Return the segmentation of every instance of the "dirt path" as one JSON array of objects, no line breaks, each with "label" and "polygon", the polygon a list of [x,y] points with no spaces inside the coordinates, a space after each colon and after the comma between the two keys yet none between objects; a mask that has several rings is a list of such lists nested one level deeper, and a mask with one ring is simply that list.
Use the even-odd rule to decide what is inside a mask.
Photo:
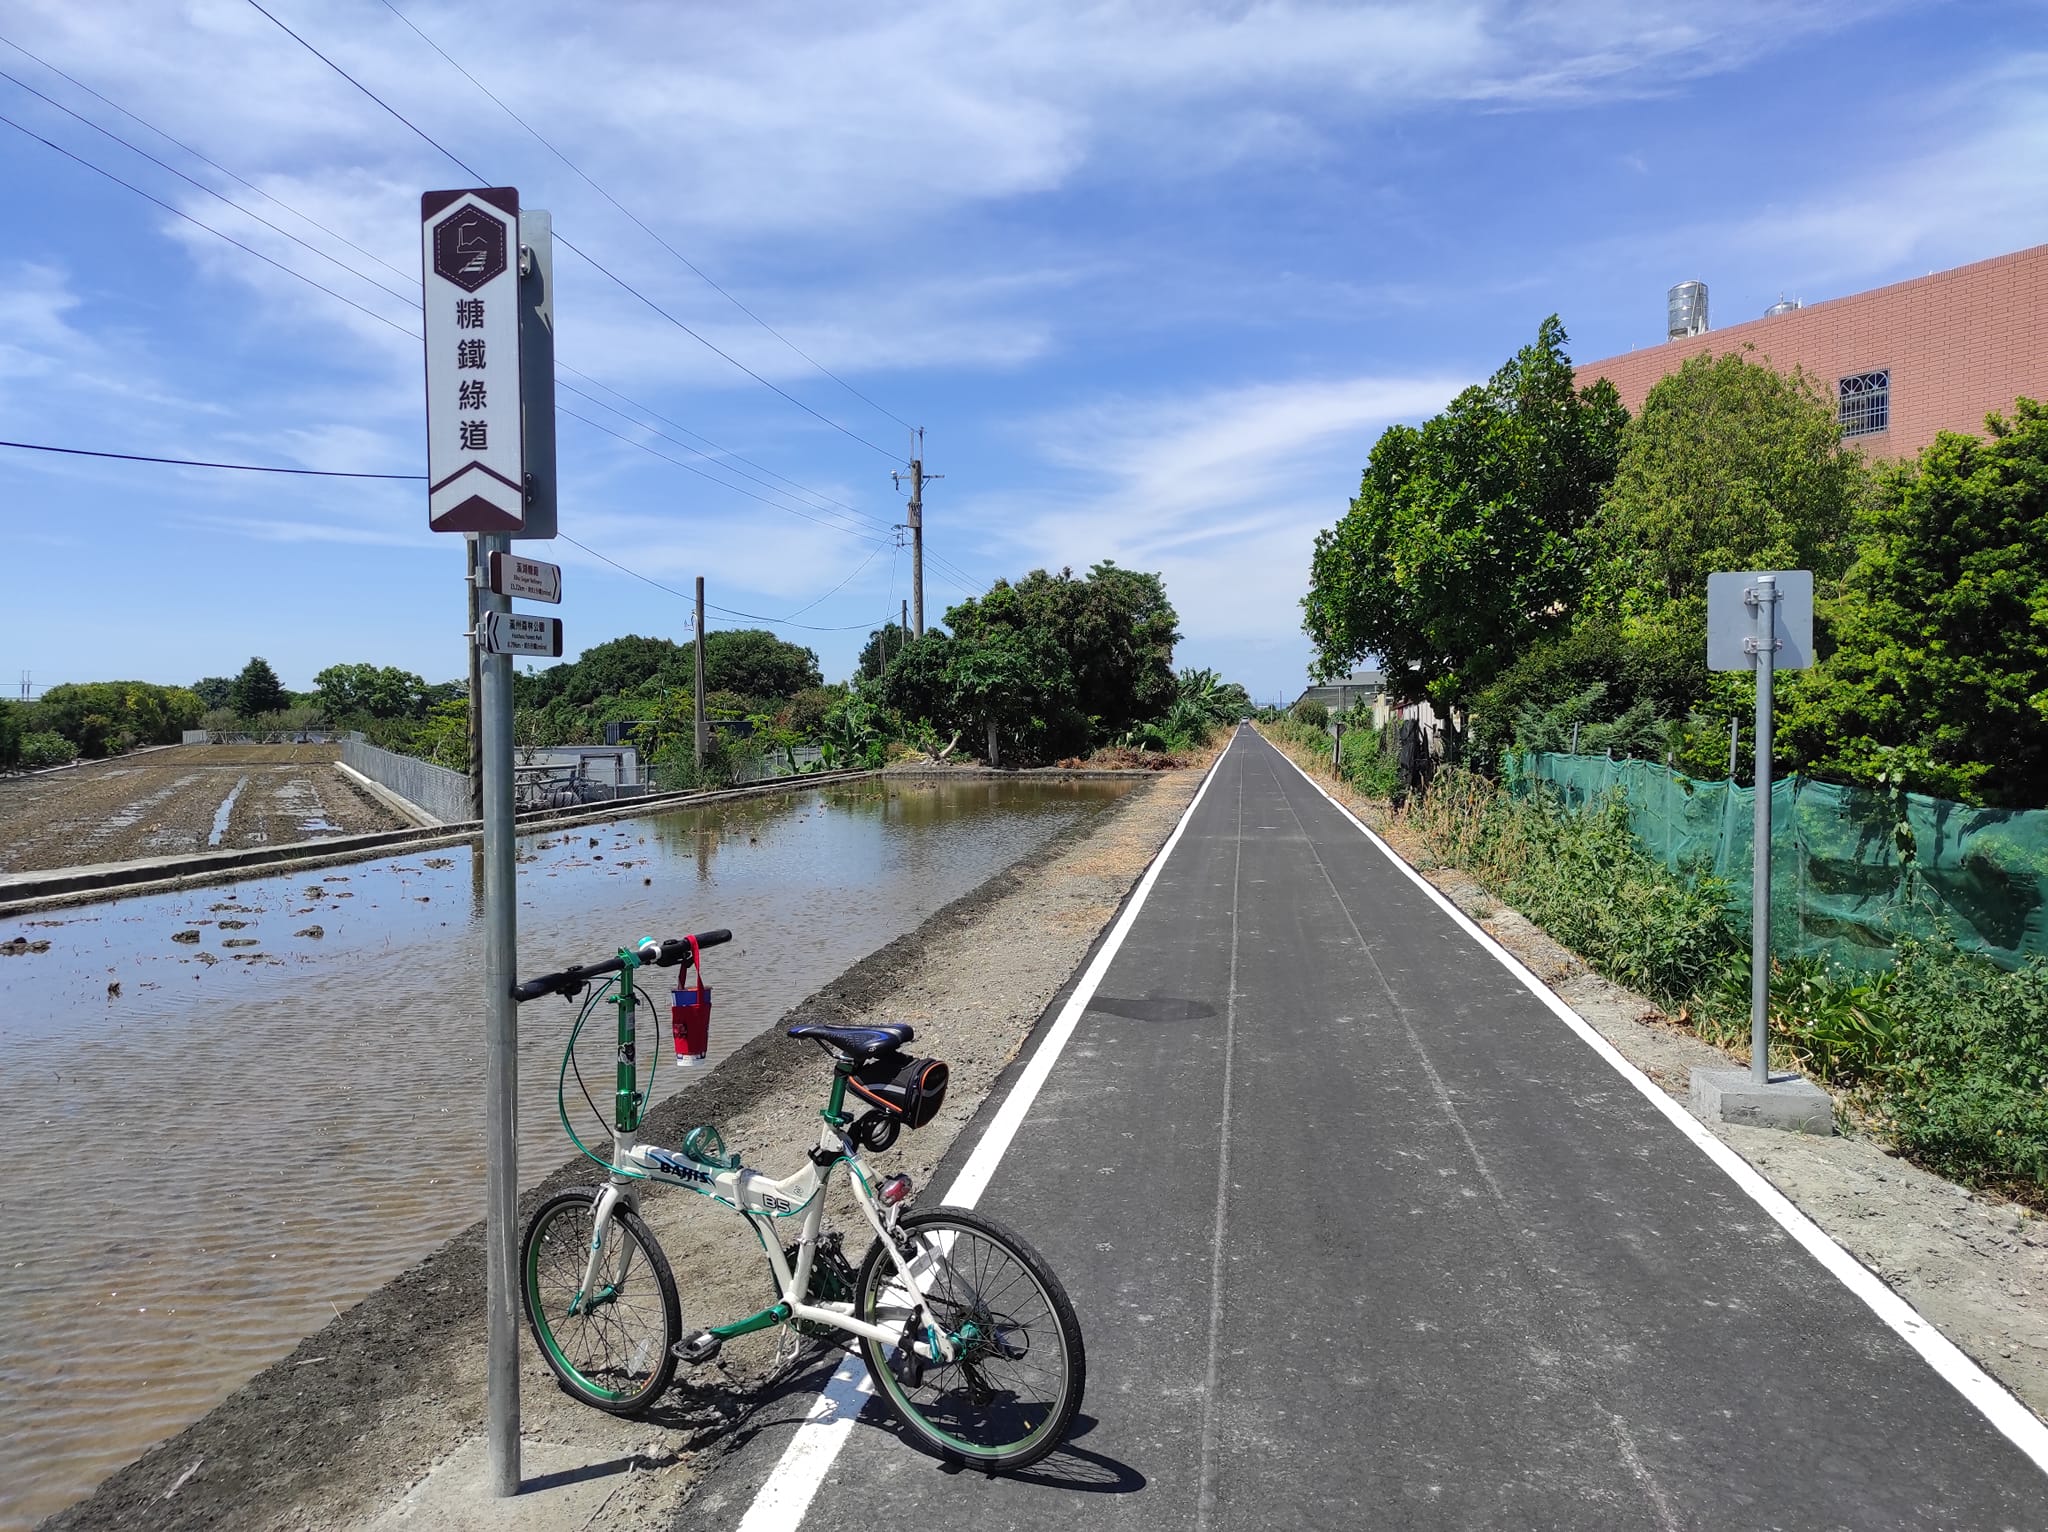
[{"label": "dirt path", "polygon": [[183,746],[0,780],[0,872],[43,870],[190,853],[215,847],[239,848],[313,840],[404,827],[405,821],[355,786],[337,769],[339,747],[330,745]]},{"label": "dirt path", "polygon": [[[1971,1192],[1896,1157],[1854,1124],[1828,1138],[1716,1123],[1707,1126],[1982,1367],[2044,1419],[2048,1419],[2048,1220],[2016,1204]],[[1674,1099],[1687,1102],[1693,1067],[1728,1068],[1731,1057],[1682,1027],[1646,998],[1611,983],[1459,869],[1435,866],[1399,815],[1331,779],[1321,763],[1275,739],[1275,743],[1388,842]]]},{"label": "dirt path", "polygon": [[[44,1523],[47,1529],[161,1528],[327,1529],[367,1525],[483,1426],[483,1249],[478,1225],[326,1327],[195,1424],[106,1481],[93,1496]],[[918,1029],[917,1051],[949,1060],[953,1079],[941,1117],[874,1160],[884,1174],[905,1170],[921,1185],[1148,863],[1199,786],[1198,770],[1162,774],[1081,830],[1061,837],[856,966],[785,1019],[909,1019]],[[661,1526],[708,1464],[762,1404],[783,1408],[760,1385],[776,1368],[777,1330],[730,1345],[717,1365],[681,1371],[677,1385],[645,1420],[620,1421],[568,1400],[522,1337],[522,1425],[526,1440],[562,1445],[587,1464],[632,1462],[605,1508],[604,1526]],[[787,1040],[777,1025],[650,1115],[645,1136],[672,1143],[694,1123],[712,1121],[753,1166],[789,1168],[814,1140],[829,1073],[820,1051]],[[768,1300],[766,1266],[743,1225],[701,1198],[654,1188],[644,1206],[676,1272],[687,1329],[746,1314]],[[521,1199],[527,1211],[558,1188],[594,1182],[597,1167],[578,1161]],[[394,1145],[394,1174],[408,1173],[433,1147]]]}]

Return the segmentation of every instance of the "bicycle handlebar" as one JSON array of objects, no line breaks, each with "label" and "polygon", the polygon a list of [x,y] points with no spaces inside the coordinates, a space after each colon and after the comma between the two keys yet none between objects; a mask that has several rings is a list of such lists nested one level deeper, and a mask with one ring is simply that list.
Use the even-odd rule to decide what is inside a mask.
[{"label": "bicycle handlebar", "polygon": [[[619,972],[624,967],[618,956],[597,963],[575,966],[558,972],[541,975],[514,985],[513,996],[516,1001],[523,1002],[553,993],[573,998],[592,979]],[[641,966],[674,967],[689,956],[692,941],[700,949],[727,943],[733,938],[729,929],[718,929],[686,938],[671,938],[661,943],[652,959],[642,959]]]}]

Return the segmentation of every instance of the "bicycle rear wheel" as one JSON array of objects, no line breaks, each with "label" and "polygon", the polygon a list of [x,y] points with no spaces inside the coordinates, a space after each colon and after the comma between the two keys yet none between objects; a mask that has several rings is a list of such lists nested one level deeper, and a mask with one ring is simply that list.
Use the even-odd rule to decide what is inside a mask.
[{"label": "bicycle rear wheel", "polygon": [[903,1323],[922,1302],[924,1322],[942,1333],[966,1337],[961,1355],[953,1363],[925,1362],[921,1369],[898,1354],[899,1375],[885,1346],[863,1337],[861,1351],[878,1389],[914,1437],[940,1457],[994,1471],[1013,1471],[1033,1464],[1060,1445],[1080,1406],[1085,1384],[1085,1355],[1079,1323],[1065,1289],[1033,1248],[1000,1222],[965,1209],[940,1208],[904,1216],[896,1231],[897,1246],[927,1291],[922,1299],[906,1285],[881,1241],[871,1247],[856,1278],[855,1313],[875,1324]]},{"label": "bicycle rear wheel", "polygon": [[680,1300],[664,1253],[638,1215],[621,1200],[612,1211],[599,1261],[596,1292],[584,1294],[598,1189],[584,1188],[561,1193],[542,1205],[528,1225],[521,1256],[523,1305],[536,1343],[565,1390],[602,1411],[630,1416],[644,1409],[668,1387],[677,1366],[673,1348],[681,1336]]}]

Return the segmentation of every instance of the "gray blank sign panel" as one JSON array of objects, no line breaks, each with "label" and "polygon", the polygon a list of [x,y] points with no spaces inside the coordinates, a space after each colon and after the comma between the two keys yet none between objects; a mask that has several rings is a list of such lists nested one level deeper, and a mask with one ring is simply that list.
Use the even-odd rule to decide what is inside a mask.
[{"label": "gray blank sign panel", "polygon": [[1710,573],[1708,589],[1708,661],[1711,671],[1748,671],[1754,668],[1754,657],[1743,645],[1756,634],[1755,610],[1744,598],[1763,573],[1774,574],[1778,593],[1775,609],[1776,648],[1773,668],[1777,670],[1808,669],[1812,663],[1813,583],[1811,571],[1808,570]]}]

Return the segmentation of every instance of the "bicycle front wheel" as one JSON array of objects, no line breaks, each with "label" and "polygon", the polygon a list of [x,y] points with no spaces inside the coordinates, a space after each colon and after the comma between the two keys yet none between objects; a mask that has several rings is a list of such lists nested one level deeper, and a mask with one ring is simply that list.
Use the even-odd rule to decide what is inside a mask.
[{"label": "bicycle front wheel", "polygon": [[668,1387],[677,1366],[673,1348],[681,1336],[680,1300],[664,1253],[638,1215],[622,1201],[614,1205],[599,1254],[595,1287],[585,1292],[598,1189],[584,1188],[558,1194],[537,1210],[526,1230],[521,1257],[523,1305],[537,1345],[565,1390],[594,1407],[622,1416],[641,1412]]},{"label": "bicycle front wheel", "polygon": [[1036,1462],[1060,1445],[1080,1405],[1085,1384],[1085,1357],[1079,1321],[1062,1285],[1033,1248],[997,1220],[963,1209],[940,1208],[904,1216],[896,1231],[897,1246],[924,1290],[922,1297],[907,1285],[881,1241],[871,1247],[856,1278],[855,1311],[870,1322],[886,1326],[904,1323],[922,1305],[922,1323],[961,1340],[956,1361],[919,1363],[898,1352],[892,1369],[890,1348],[863,1337],[862,1353],[876,1386],[914,1437],[941,1458],[994,1471],[1015,1471]]}]

